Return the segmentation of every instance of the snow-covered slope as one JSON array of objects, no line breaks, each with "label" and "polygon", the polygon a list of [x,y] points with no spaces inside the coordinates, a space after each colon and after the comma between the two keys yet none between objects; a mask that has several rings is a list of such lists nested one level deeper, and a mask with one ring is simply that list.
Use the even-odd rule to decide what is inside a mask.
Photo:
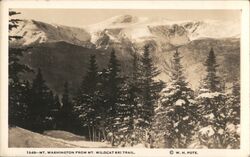
[{"label": "snow-covered slope", "polygon": [[[110,145],[104,142],[94,142],[83,140],[79,140],[75,141],[62,139],[60,138],[56,138],[37,133],[21,128],[17,127],[16,127],[11,127],[13,128],[9,128],[9,147],[14,148],[104,148],[111,147]],[[63,131],[65,135],[69,135],[70,134],[78,138],[76,135]]]},{"label": "snow-covered slope", "polygon": [[[194,21],[175,21],[162,18],[137,17],[129,15],[122,15],[113,17],[105,21],[92,25],[85,27],[92,35],[91,41],[94,43],[100,38],[103,33],[106,33],[111,39],[119,41],[122,38],[127,38],[134,42],[138,42],[143,41],[149,39],[155,39],[170,43],[175,45],[184,44],[191,40],[194,40],[200,38],[223,38],[234,37],[239,36],[240,32],[240,23],[236,21],[218,21],[214,20]],[[117,33],[109,33],[114,31],[115,29]]]},{"label": "snow-covered slope", "polygon": [[64,26],[60,25],[50,24],[33,20],[24,20],[18,23],[19,26],[15,29],[13,29],[10,33],[10,35],[16,35],[24,37],[20,40],[18,40],[18,43],[24,45],[29,45],[39,43],[51,42],[64,41],[76,45],[90,47],[89,42],[91,38],[90,34],[83,29],[79,28]]},{"label": "snow-covered slope", "polygon": [[155,41],[159,44],[166,43],[173,45],[182,45],[194,40],[201,38],[217,38],[240,37],[240,23],[237,21],[217,21],[213,20],[195,21],[177,21],[161,18],[138,17],[130,15],[123,15],[119,16],[115,16],[102,22],[79,28],[65,26],[45,23],[33,20],[24,20],[19,23],[19,27],[10,32],[11,35],[20,35],[24,38],[18,41],[21,45],[28,45],[38,43],[64,41],[73,44],[86,47],[93,47],[94,45],[100,48],[104,48],[108,47],[110,43],[118,43],[123,44],[123,40],[128,40],[132,43],[143,43],[146,41],[151,40]]}]

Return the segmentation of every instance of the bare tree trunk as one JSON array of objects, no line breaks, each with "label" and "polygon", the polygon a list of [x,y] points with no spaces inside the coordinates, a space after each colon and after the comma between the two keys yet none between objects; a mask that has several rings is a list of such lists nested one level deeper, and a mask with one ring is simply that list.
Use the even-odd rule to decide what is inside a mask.
[{"label": "bare tree trunk", "polygon": [[101,134],[99,130],[98,131],[98,141],[101,141],[101,136],[100,138]]},{"label": "bare tree trunk", "polygon": [[114,132],[112,132],[111,143],[112,146],[114,146]]},{"label": "bare tree trunk", "polygon": [[92,138],[94,142],[95,140],[94,131],[94,127],[92,125]]},{"label": "bare tree trunk", "polygon": [[88,126],[89,139],[91,142],[91,133],[90,126]]},{"label": "bare tree trunk", "polygon": [[145,145],[147,146],[148,135],[148,131],[146,129],[145,134]]},{"label": "bare tree trunk", "polygon": [[103,136],[105,142],[107,140],[106,137],[106,136],[104,128],[102,132]]}]

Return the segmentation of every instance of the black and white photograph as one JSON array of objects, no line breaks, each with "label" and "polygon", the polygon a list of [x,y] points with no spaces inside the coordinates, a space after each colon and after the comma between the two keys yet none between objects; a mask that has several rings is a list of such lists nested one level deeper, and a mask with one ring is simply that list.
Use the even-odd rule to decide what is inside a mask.
[{"label": "black and white photograph", "polygon": [[[170,149],[170,154],[177,153],[175,149],[193,150],[197,154],[196,150],[241,150],[245,144],[242,145],[242,114],[249,113],[242,110],[242,105],[248,105],[242,102],[242,76],[242,32],[242,10],[238,9],[161,9],[77,8],[18,8],[8,8],[8,55],[8,70],[7,125],[7,132],[8,148],[57,148],[61,150],[70,148],[87,149],[92,148],[106,150],[118,149],[129,150],[135,149],[146,150]],[[134,151],[128,151],[126,155]]]}]

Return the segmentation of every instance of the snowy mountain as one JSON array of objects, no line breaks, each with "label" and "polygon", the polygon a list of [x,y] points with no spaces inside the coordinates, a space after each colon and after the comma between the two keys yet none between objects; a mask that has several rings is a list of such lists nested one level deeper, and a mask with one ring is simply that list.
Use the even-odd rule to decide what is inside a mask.
[{"label": "snowy mountain", "polygon": [[90,47],[94,45],[90,43],[91,35],[83,29],[79,28],[65,26],[53,24],[50,24],[38,21],[32,20],[24,20],[20,22],[19,21],[19,26],[15,29],[13,29],[10,33],[10,35],[16,35],[24,37],[20,40],[14,41],[15,44],[28,45],[43,43],[49,42],[53,42],[64,41],[73,44],[86,47]]},{"label": "snowy mountain", "polygon": [[120,42],[122,38],[128,39],[134,43],[152,39],[159,42],[166,42],[175,45],[180,45],[185,44],[190,41],[201,38],[225,38],[239,36],[240,32],[240,26],[239,22],[234,21],[230,21],[224,22],[212,20],[198,21],[175,21],[166,19],[158,18],[155,19],[143,17],[137,17],[129,15],[122,15],[113,17],[105,21],[92,25],[85,27],[92,35],[91,42],[98,45],[98,40],[103,37],[103,34],[107,35],[111,41],[116,42]]},{"label": "snowy mountain", "polygon": [[124,40],[128,40],[134,43],[140,43],[149,40],[155,41],[159,44],[166,43],[173,45],[182,45],[188,43],[189,41],[201,38],[219,38],[238,37],[240,34],[240,26],[239,22],[233,21],[222,22],[213,20],[197,21],[176,21],[160,18],[137,17],[130,15],[122,15],[120,16],[116,16],[96,24],[86,26],[82,26],[79,28],[65,26],[54,24],[50,24],[33,20],[24,20],[19,23],[19,27],[10,32],[11,35],[20,35],[24,37],[19,43],[23,45],[28,45],[36,43],[52,42],[63,41],[80,46],[89,47],[96,45],[98,48],[103,47],[107,47],[109,43],[123,43]]},{"label": "snowy mountain", "polygon": [[[225,76],[226,81],[231,82],[235,76],[239,76],[240,60],[240,26],[239,22],[231,21],[225,22],[208,20],[200,21],[175,21],[167,19],[157,18],[139,17],[128,15],[116,16],[102,22],[87,26],[83,26],[79,28],[50,24],[33,20],[25,20],[21,22],[17,28],[12,30],[9,34],[24,36],[21,40],[11,42],[11,44],[32,45],[33,48],[29,54],[25,55],[23,61],[35,69],[39,67],[43,69],[44,76],[50,86],[59,93],[63,91],[62,86],[63,82],[70,79],[75,76],[74,80],[71,80],[72,90],[77,87],[87,66],[90,54],[95,54],[98,62],[98,66],[102,68],[106,66],[108,61],[110,48],[114,48],[118,58],[121,62],[121,67],[123,72],[128,74],[131,67],[131,52],[142,53],[143,46],[147,43],[152,47],[152,55],[155,63],[161,71],[164,71],[164,62],[169,60],[177,46],[183,57],[182,63],[185,69],[187,79],[192,87],[197,88],[200,80],[205,71],[203,63],[211,47],[214,48],[219,66],[219,72]],[[166,75],[162,72],[158,78],[166,81]]]}]

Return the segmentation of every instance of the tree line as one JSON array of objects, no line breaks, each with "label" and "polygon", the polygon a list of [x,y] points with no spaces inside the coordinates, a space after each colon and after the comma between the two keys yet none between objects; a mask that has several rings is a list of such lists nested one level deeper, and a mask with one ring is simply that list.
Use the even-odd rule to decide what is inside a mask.
[{"label": "tree line", "polygon": [[[19,62],[26,48],[9,48],[9,124],[26,128],[36,132],[41,132],[51,129],[56,129],[65,130],[77,133],[83,133],[92,141],[109,141],[112,146],[133,146],[142,142],[146,147],[157,148],[239,148],[240,134],[239,136],[240,122],[240,87],[238,79],[234,82],[230,93],[226,93],[223,84],[222,79],[218,76],[216,58],[213,48],[210,50],[206,60],[203,62],[206,69],[206,73],[204,77],[200,82],[200,86],[197,92],[190,88],[184,74],[185,70],[181,64],[181,58],[180,53],[177,48],[166,71],[170,79],[168,82],[159,81],[155,78],[161,73],[153,62],[151,49],[149,45],[144,46],[143,54],[133,53],[132,68],[129,76],[125,76],[121,71],[120,66],[120,62],[117,58],[114,49],[111,50],[109,62],[106,68],[100,70],[97,63],[94,55],[90,55],[87,73],[83,74],[82,82],[79,86],[77,94],[72,95],[69,90],[69,84],[65,82],[64,87],[64,91],[61,98],[50,89],[43,77],[41,69],[38,70],[36,75],[31,84],[29,81],[20,79],[23,73],[35,71],[26,65]],[[9,29],[17,27],[19,19],[10,19]],[[22,38],[17,36],[9,36],[10,40]],[[17,14],[16,12],[10,12],[10,16]]]}]

